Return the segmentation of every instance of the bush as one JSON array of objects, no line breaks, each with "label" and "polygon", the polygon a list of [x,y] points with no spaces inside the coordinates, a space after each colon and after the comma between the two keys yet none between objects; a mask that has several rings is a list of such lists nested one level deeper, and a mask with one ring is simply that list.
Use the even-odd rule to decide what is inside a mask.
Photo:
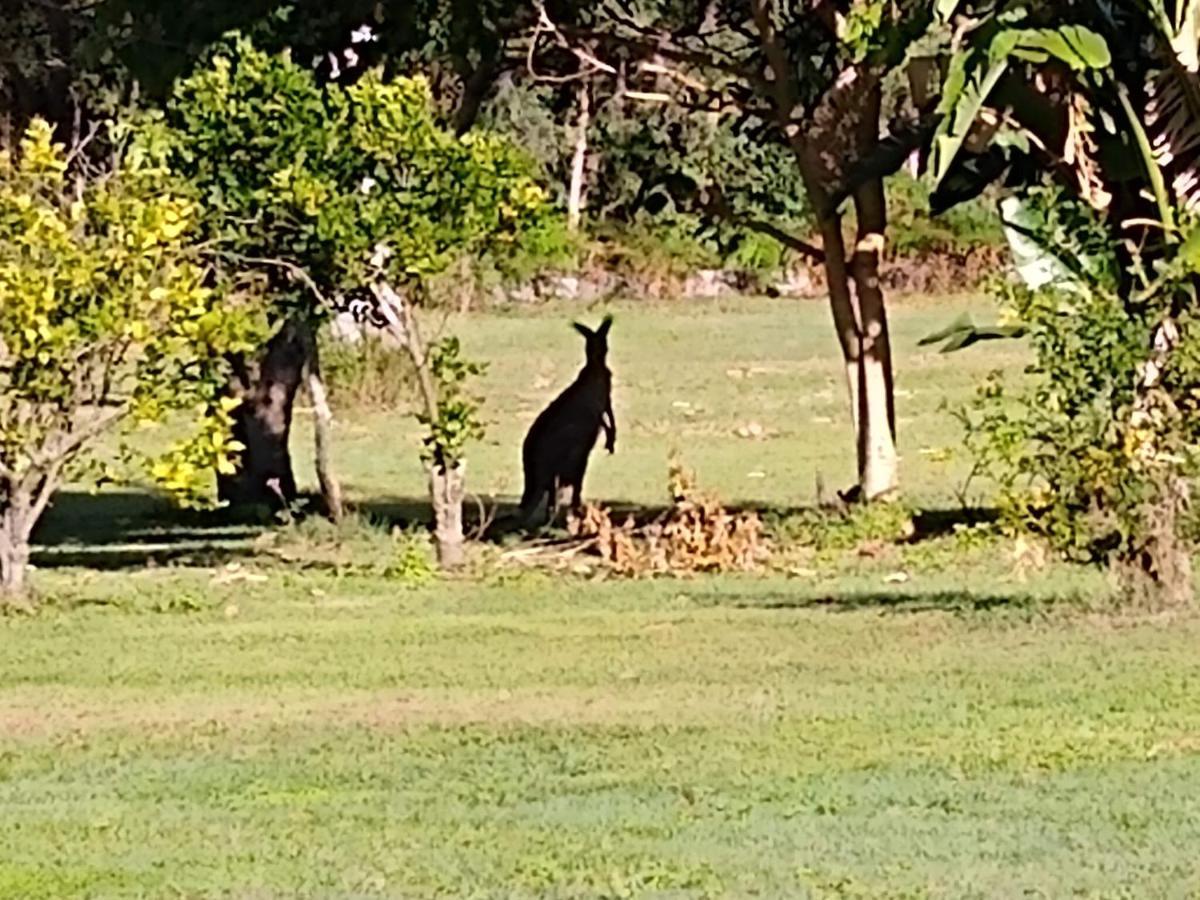
[{"label": "bush", "polygon": [[[1062,271],[1054,285],[1032,290],[1020,284],[1002,283],[997,289],[1010,314],[1027,327],[1035,358],[1018,386],[994,372],[980,388],[976,402],[960,413],[970,449],[999,484],[1004,520],[1010,529],[1034,532],[1071,559],[1144,567],[1168,556],[1161,548],[1196,537],[1195,522],[1171,512],[1187,505],[1180,497],[1200,469],[1200,322],[1192,312],[1173,313],[1177,300],[1189,292],[1186,261],[1158,266],[1152,290],[1130,288],[1127,271],[1108,232],[1087,207],[1057,192],[1035,192],[1028,209],[1028,227],[1043,246],[1054,249],[1053,263]],[[1136,251],[1130,271],[1141,271]]]},{"label": "bush", "polygon": [[389,411],[408,407],[415,396],[416,382],[414,369],[406,352],[389,344],[379,335],[367,332],[361,341],[352,343],[324,334],[321,341],[322,370],[333,406],[340,409]]},{"label": "bush", "polygon": [[975,248],[1004,246],[1004,236],[1000,218],[995,207],[995,197],[989,194],[958,205],[938,216],[929,215],[931,186],[903,172],[888,180],[887,187],[889,222],[889,241],[892,253],[899,258],[939,253],[962,253]]}]

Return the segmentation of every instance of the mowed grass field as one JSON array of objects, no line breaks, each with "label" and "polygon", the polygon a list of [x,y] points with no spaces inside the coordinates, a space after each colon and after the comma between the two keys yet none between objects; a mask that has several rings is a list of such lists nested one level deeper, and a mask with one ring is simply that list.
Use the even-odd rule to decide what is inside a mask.
[{"label": "mowed grass field", "polygon": [[[37,614],[0,617],[0,897],[1200,897],[1200,618],[1115,614],[1096,602],[1106,588],[1098,574],[1064,567],[1024,571],[1004,544],[937,535],[912,547],[818,555],[769,574],[628,582],[516,569],[484,560],[461,579],[416,582],[387,571],[394,545],[384,526],[306,524],[273,534],[193,516],[165,517],[159,501],[135,492],[89,495],[65,495],[42,533],[36,581],[44,602]],[[813,504],[819,472],[829,494],[854,477],[841,383],[826,310],[819,303],[741,302],[617,308],[612,364],[617,379],[618,455],[597,455],[587,492],[596,499],[646,504],[662,502],[668,453],[676,449],[723,498],[783,510]],[[915,341],[976,301],[899,301],[894,311],[904,478],[912,503],[924,509],[954,509],[968,465],[944,403],[966,400],[978,376],[992,367],[1019,368],[1019,346],[996,346],[947,357],[921,352]],[[580,343],[563,310],[470,317],[452,326],[491,368],[484,389],[496,425],[470,468],[478,490],[508,496],[520,490],[516,448],[528,421],[579,365]],[[338,460],[354,501],[378,516],[412,510],[422,491],[414,427],[402,413],[353,412],[340,422]],[[763,440],[736,435],[750,421],[762,425]]]}]

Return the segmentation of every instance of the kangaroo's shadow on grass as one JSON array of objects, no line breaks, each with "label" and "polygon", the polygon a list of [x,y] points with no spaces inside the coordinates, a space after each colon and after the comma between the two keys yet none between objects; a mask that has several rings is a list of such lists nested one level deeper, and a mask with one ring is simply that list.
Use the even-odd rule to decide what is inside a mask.
[{"label": "kangaroo's shadow on grass", "polygon": [[[519,499],[514,496],[468,496],[464,503],[464,530],[474,538],[492,542],[501,541],[522,533],[533,534],[533,530],[522,528],[519,523]],[[918,511],[913,516],[914,533],[905,542],[918,543],[953,534],[958,527],[995,522],[999,513],[989,508],[932,508]],[[353,508],[370,520],[386,526],[405,527],[429,526],[433,516],[428,498],[382,496],[356,503]],[[594,499],[589,502],[607,510],[614,522],[623,523],[631,516],[638,525],[648,524],[669,511],[666,504],[645,504],[622,499]],[[787,506],[737,502],[727,505],[732,512],[755,512],[764,517],[785,521],[792,517],[812,515],[835,517],[848,511],[847,507]],[[564,523],[565,512],[560,514],[559,525]]]},{"label": "kangaroo's shadow on grass", "polygon": [[264,531],[264,523],[226,513],[182,510],[172,505],[164,496],[147,491],[129,490],[100,492],[68,491],[59,492],[33,534],[32,564],[40,568],[88,568],[107,571],[140,568],[157,565],[212,565],[254,555],[253,540]]},{"label": "kangaroo's shadow on grass", "polygon": [[[464,502],[463,515],[464,532],[472,539],[493,543],[501,543],[523,536],[534,537],[540,532],[535,528],[525,528],[521,523],[519,498],[512,496],[481,496],[469,495]],[[386,496],[365,500],[354,505],[355,511],[371,521],[387,527],[426,527],[432,524],[432,514],[428,498]],[[614,521],[623,522],[631,514],[639,524],[653,519],[666,509],[662,506],[648,506],[625,501],[604,501],[595,501],[609,511]],[[557,525],[560,529],[565,523],[565,510],[560,515]]]}]

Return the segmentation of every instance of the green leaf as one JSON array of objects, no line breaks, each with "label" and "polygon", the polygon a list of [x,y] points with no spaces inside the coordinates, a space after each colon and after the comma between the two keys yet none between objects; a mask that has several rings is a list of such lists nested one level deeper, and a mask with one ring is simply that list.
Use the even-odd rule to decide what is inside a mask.
[{"label": "green leaf", "polygon": [[1069,265],[1033,236],[1041,232],[1041,224],[1033,206],[1014,196],[1005,198],[1001,203],[1001,215],[1003,229],[1013,255],[1014,265],[1023,282],[1033,291],[1051,284],[1061,287],[1079,286],[1079,281]]},{"label": "green leaf", "polygon": [[933,141],[930,166],[935,184],[940,184],[950,171],[966,140],[987,102],[1014,59],[1043,62],[1051,58],[1058,59],[1077,71],[1109,67],[1112,55],[1104,38],[1095,32],[1079,25],[1068,25],[1058,29],[1006,29],[995,35],[981,58],[978,50],[963,50],[953,58],[943,88],[943,98],[938,110],[945,118]]},{"label": "green leaf", "polygon": [[1067,25],[1057,29],[1023,29],[1013,32],[1014,38],[1011,52],[1018,57],[1038,62],[1044,61],[1049,57],[1055,57],[1077,71],[1109,67],[1112,61],[1110,49],[1103,37],[1087,28],[1077,25]]},{"label": "green leaf", "polygon": [[918,341],[919,347],[945,342],[939,352],[944,353],[955,352],[982,341],[1020,338],[1027,333],[1026,327],[1021,325],[998,326],[975,326],[969,314],[963,314],[947,327]]},{"label": "green leaf", "polygon": [[943,123],[934,139],[931,157],[931,168],[935,184],[940,183],[949,172],[987,99],[1009,66],[1007,55],[991,64],[982,78],[972,78],[966,73],[967,57],[961,53],[953,62],[940,109],[944,116]]},{"label": "green leaf", "polygon": [[965,330],[969,330],[974,327],[973,320],[969,313],[963,313],[948,326],[936,332],[921,338],[918,342],[918,346],[925,346],[941,342]]},{"label": "green leaf", "polygon": [[1188,266],[1192,272],[1200,272],[1200,225],[1191,231],[1185,240],[1180,250],[1180,257]]}]

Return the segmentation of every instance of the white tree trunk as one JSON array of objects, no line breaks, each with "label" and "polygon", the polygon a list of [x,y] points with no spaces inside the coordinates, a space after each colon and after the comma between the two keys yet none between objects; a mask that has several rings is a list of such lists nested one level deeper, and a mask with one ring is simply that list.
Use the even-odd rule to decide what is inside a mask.
[{"label": "white tree trunk", "polygon": [[27,509],[27,501],[18,498],[14,503],[10,497],[10,506],[0,510],[0,605],[19,600],[25,591],[30,549],[29,543],[33,524]]},{"label": "white tree trunk", "polygon": [[889,331],[880,273],[885,245],[885,201],[882,183],[876,182],[863,187],[854,195],[859,222],[859,239],[855,247],[852,270],[857,316],[857,392],[853,391],[861,492],[864,500],[875,500],[893,493],[898,485],[898,459],[895,440],[894,386]]},{"label": "white tree trunk", "polygon": [[889,419],[889,387],[884,364],[876,355],[868,351],[861,356],[858,367],[858,382],[861,387],[855,393],[858,407],[856,430],[859,446],[860,482],[864,499],[871,500],[885,496],[895,490],[898,484],[898,458]]},{"label": "white tree trunk", "polygon": [[581,224],[584,205],[585,178],[588,148],[588,131],[590,127],[590,89],[586,80],[580,83],[578,91],[579,114],[576,122],[574,140],[575,140],[568,197],[568,216],[567,223],[569,231],[577,232]]},{"label": "white tree trunk", "polygon": [[435,468],[430,469],[430,490],[434,516],[435,540],[439,564],[444,569],[460,568],[464,562],[463,502],[465,494],[465,474],[461,468],[447,470]]},{"label": "white tree trunk", "polygon": [[333,414],[328,402],[326,389],[318,367],[314,349],[314,357],[307,376],[307,384],[314,412],[315,466],[322,497],[329,517],[335,522],[341,521],[344,515],[341,487],[333,468],[331,456],[332,446]]}]

